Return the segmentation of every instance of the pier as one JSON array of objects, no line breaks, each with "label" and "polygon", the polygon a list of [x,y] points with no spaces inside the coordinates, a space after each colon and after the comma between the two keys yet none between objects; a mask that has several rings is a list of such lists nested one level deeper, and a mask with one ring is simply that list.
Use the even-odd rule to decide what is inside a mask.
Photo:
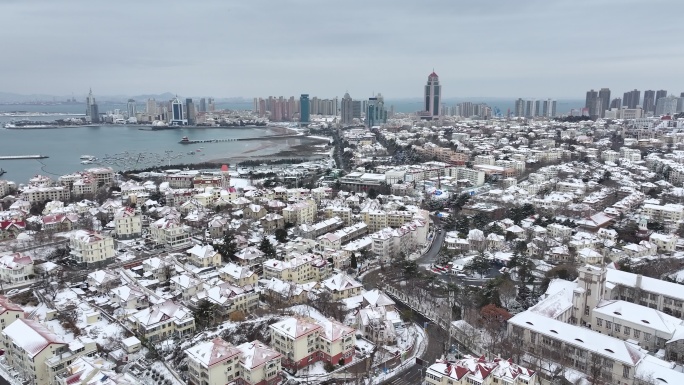
[{"label": "pier", "polygon": [[236,141],[264,140],[283,139],[301,137],[305,136],[301,134],[289,134],[287,135],[268,136],[260,137],[241,138],[221,139],[217,139],[195,140],[182,140],[178,142],[181,144],[188,144],[211,143],[229,142]]},{"label": "pier", "polygon": [[0,156],[0,160],[16,160],[35,159],[44,159],[49,157],[45,155],[15,155],[13,156]]}]

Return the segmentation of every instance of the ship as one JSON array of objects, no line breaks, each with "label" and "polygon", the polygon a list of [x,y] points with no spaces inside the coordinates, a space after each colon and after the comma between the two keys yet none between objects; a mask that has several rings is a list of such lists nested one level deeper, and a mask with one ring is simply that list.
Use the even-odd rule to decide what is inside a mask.
[{"label": "ship", "polygon": [[6,172],[4,169],[0,168],[0,176],[4,175]]}]

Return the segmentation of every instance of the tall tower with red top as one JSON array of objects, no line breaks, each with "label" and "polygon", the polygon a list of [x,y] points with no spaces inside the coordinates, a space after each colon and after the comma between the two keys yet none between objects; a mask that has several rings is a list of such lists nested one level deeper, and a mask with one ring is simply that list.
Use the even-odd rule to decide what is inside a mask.
[{"label": "tall tower with red top", "polygon": [[425,111],[429,113],[429,116],[435,117],[440,115],[441,99],[441,87],[439,83],[439,78],[437,74],[433,71],[428,77],[427,85],[425,87]]},{"label": "tall tower with red top", "polygon": [[226,163],[221,166],[221,187],[225,189],[229,188],[230,186],[230,180],[229,167]]}]

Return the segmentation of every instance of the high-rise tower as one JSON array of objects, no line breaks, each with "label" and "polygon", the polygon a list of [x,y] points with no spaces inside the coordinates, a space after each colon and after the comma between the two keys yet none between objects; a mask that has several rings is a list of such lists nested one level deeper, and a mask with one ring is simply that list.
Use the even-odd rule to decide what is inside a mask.
[{"label": "high-rise tower", "polygon": [[190,98],[186,98],[186,107],[185,111],[186,111],[187,120],[188,124],[192,125],[196,124],[196,112],[194,103],[192,99]]},{"label": "high-rise tower", "polygon": [[128,99],[127,106],[127,112],[128,118],[135,118],[136,116],[137,111],[136,107],[136,103],[134,99]]},{"label": "high-rise tower", "polygon": [[605,111],[609,108],[611,92],[609,88],[600,88],[598,95],[598,100],[600,100],[600,105],[598,104],[595,106],[600,109],[597,111],[597,115],[602,118],[605,117]]},{"label": "high-rise tower", "polygon": [[92,123],[100,123],[99,114],[99,110],[91,89],[90,88],[89,94],[87,97],[87,101],[86,116],[90,117]]},{"label": "high-rise tower", "polygon": [[598,116],[597,111],[597,106],[598,94],[595,90],[591,89],[590,91],[587,91],[586,95],[585,104],[585,108],[588,110],[590,118],[594,119]]},{"label": "high-rise tower", "polygon": [[433,71],[428,77],[427,85],[425,87],[425,111],[429,113],[429,116],[440,116],[441,98],[441,87],[439,83],[439,78],[437,74]]},{"label": "high-rise tower", "polygon": [[353,101],[349,94],[345,93],[344,97],[342,98],[341,107],[341,124],[346,125],[352,124],[354,116],[353,115]]},{"label": "high-rise tower", "polygon": [[301,125],[308,125],[310,122],[310,106],[309,95],[307,94],[301,94],[300,99],[300,118],[299,120]]},{"label": "high-rise tower", "polygon": [[655,108],[655,91],[653,90],[646,90],[644,93],[643,105],[642,105],[644,113],[645,112],[654,112]]},{"label": "high-rise tower", "polygon": [[170,101],[171,107],[171,125],[186,125],[188,121],[184,119],[183,106],[180,100],[176,97]]},{"label": "high-rise tower", "polygon": [[639,90],[633,89],[635,90],[629,91],[624,93],[623,98],[623,106],[627,108],[632,109],[636,108],[637,105],[640,105],[640,101],[641,93]]}]

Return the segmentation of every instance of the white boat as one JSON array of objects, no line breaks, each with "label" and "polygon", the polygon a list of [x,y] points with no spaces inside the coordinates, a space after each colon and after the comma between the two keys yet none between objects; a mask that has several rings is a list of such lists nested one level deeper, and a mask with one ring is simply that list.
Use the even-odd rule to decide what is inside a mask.
[{"label": "white boat", "polygon": [[82,155],[81,154],[80,159],[84,159],[89,160],[94,158],[94,156],[90,155]]},{"label": "white boat", "polygon": [[90,160],[85,160],[81,161],[81,164],[90,164],[94,163]]}]

